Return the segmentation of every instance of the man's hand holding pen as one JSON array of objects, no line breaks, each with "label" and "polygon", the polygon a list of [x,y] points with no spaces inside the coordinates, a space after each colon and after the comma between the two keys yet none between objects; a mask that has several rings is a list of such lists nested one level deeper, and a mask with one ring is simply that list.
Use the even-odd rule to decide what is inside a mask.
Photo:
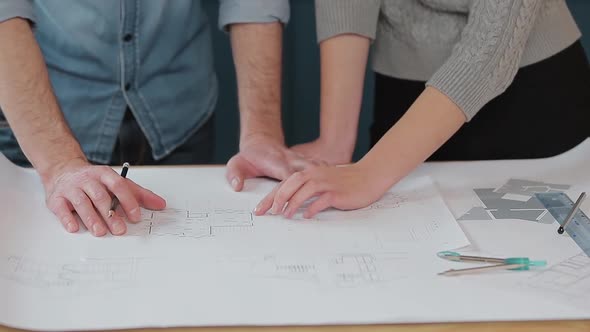
[{"label": "man's hand holding pen", "polygon": [[[115,235],[124,235],[127,229],[124,218],[116,214],[110,212],[113,206],[113,199],[117,199],[127,219],[131,222],[139,222],[141,217],[140,207],[155,210],[165,209],[166,203],[163,198],[116,173],[113,169],[107,166],[95,166],[84,160],[73,160],[58,169],[55,174],[43,179],[46,192],[46,203],[48,207],[57,217],[68,232],[74,233],[80,230],[80,220],[94,236],[104,236],[109,232]],[[75,215],[79,215],[79,220]]]}]

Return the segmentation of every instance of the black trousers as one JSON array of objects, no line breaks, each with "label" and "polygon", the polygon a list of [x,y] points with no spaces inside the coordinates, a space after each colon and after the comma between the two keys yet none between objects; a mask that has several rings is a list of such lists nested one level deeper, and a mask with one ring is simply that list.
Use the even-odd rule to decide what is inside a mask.
[{"label": "black trousers", "polygon": [[[463,125],[457,133],[428,159],[432,161],[460,160],[520,159],[550,157],[569,150],[590,136],[590,66],[580,42],[576,43],[556,55],[537,63],[521,68],[518,72],[513,82],[505,92],[490,102],[469,122]],[[375,92],[374,120],[371,130],[371,145],[375,144],[404,114],[425,88],[425,82],[403,80],[377,74]]]},{"label": "black trousers", "polygon": [[111,157],[110,165],[120,165],[124,162],[129,162],[133,165],[176,165],[199,164],[210,164],[213,162],[215,138],[214,125],[214,115],[212,115],[202,127],[194,134],[167,156],[160,160],[155,160],[152,156],[152,149],[148,142],[139,125],[129,109],[125,114],[114,150]]}]

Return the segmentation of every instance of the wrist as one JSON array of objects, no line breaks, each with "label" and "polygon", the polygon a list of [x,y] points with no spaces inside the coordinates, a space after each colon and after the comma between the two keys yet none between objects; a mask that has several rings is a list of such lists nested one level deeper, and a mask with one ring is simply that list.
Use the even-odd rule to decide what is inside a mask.
[{"label": "wrist", "polygon": [[388,191],[390,187],[383,184],[383,179],[378,176],[374,173],[372,171],[371,165],[365,163],[361,163],[357,162],[349,166],[355,171],[353,172],[357,174],[360,186],[357,190],[362,193],[363,200],[365,202],[360,204],[364,207],[378,200]]},{"label": "wrist", "polygon": [[326,151],[332,155],[337,155],[350,161],[354,152],[355,146],[355,141],[354,136],[351,140],[350,137],[338,137],[334,135],[325,135],[320,134],[320,136],[317,140],[318,144],[322,147],[322,150]]},{"label": "wrist", "polygon": [[355,148],[357,136],[358,124],[358,118],[352,118],[346,115],[351,113],[349,109],[328,107],[324,106],[322,110],[320,122],[320,135],[318,140],[322,145],[331,149],[338,153],[347,155],[351,158]]},{"label": "wrist", "polygon": [[260,130],[246,130],[241,133],[240,138],[239,147],[241,151],[243,148],[254,144],[260,144],[261,142],[268,143],[278,144],[284,146],[285,144],[284,136],[282,130],[274,130],[262,129]]},{"label": "wrist", "polygon": [[387,163],[387,161],[381,158],[376,159],[366,158],[370,155],[367,154],[355,164],[364,174],[367,174],[367,181],[371,187],[376,188],[379,192],[383,193],[390,189],[394,184],[401,180],[402,176],[399,176],[399,172],[396,171],[395,166]]},{"label": "wrist", "polygon": [[44,186],[46,187],[54,183],[56,179],[68,170],[77,168],[89,165],[89,163],[85,156],[83,154],[79,155],[75,155],[71,157],[51,162],[41,166],[35,167],[39,175]]}]

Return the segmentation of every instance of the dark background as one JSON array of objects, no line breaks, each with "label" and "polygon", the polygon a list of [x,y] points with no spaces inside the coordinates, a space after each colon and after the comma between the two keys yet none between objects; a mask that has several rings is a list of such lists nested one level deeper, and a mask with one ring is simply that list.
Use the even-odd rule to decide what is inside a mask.
[{"label": "dark background", "polygon": [[[315,139],[319,132],[319,52],[316,40],[314,9],[314,0],[291,0],[291,19],[285,31],[283,77],[283,125],[288,145],[305,142]],[[213,36],[215,51],[215,64],[220,84],[220,94],[216,112],[216,142],[215,159],[216,163],[225,163],[238,150],[239,128],[239,115],[237,107],[236,82],[228,36],[216,28]],[[368,149],[368,129],[372,119],[373,75],[368,71],[359,129],[359,134],[354,159],[360,158]],[[590,56],[590,0],[568,0],[567,2],[583,34],[583,43],[586,51]],[[218,1],[205,1],[205,5],[213,24],[217,25]]]}]

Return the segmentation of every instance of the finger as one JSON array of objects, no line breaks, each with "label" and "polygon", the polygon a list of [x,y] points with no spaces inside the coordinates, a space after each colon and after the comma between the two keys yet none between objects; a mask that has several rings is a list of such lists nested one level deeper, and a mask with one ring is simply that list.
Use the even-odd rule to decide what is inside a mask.
[{"label": "finger", "polygon": [[291,153],[290,156],[290,161],[301,160],[311,160],[313,159],[311,154],[305,149],[300,149],[298,145],[289,149]]},{"label": "finger", "polygon": [[288,218],[292,218],[301,206],[308,200],[313,197],[317,195],[321,190],[318,185],[308,180],[288,201],[287,206],[284,212],[284,216]]},{"label": "finger", "polygon": [[243,190],[244,184],[245,179],[256,177],[261,175],[257,170],[255,166],[253,165],[247,160],[239,154],[231,158],[228,162],[226,168],[226,178],[229,184],[230,184],[234,191],[239,192]]},{"label": "finger", "polygon": [[282,213],[284,209],[286,204],[291,198],[308,180],[305,174],[301,172],[296,172],[291,176],[287,179],[277,192],[274,197],[274,201],[271,208],[271,214],[278,214]]},{"label": "finger", "polygon": [[277,192],[280,188],[283,183],[284,182],[280,182],[269,194],[266,195],[256,207],[254,211],[255,215],[260,216],[265,214],[272,206],[274,199],[275,196]]},{"label": "finger", "polygon": [[308,169],[312,167],[317,166],[315,162],[311,160],[307,159],[300,158],[296,158],[292,160],[291,160],[289,164],[291,169],[291,172],[300,172],[304,170]]},{"label": "finger", "polygon": [[79,231],[79,224],[77,220],[72,213],[70,209],[66,200],[62,196],[57,198],[53,199],[49,202],[48,207],[54,214],[58,219],[64,228],[70,233],[75,233]]},{"label": "finger", "polygon": [[111,169],[109,167],[101,176],[101,182],[105,184],[109,191],[117,197],[121,206],[129,221],[136,222],[140,221],[141,217],[141,212],[139,202],[129,186],[129,182]]},{"label": "finger", "polygon": [[72,204],[74,208],[80,217],[82,221],[89,231],[95,236],[99,237],[106,235],[107,229],[101,217],[97,214],[96,210],[91,201],[86,194],[81,189],[75,188],[66,195],[66,197]]},{"label": "finger", "polygon": [[310,204],[310,205],[306,210],[303,215],[304,218],[307,219],[313,218],[316,214],[330,207],[331,207],[331,195],[328,193],[324,193],[316,200]]},{"label": "finger", "polygon": [[127,179],[128,184],[131,190],[134,194],[138,201],[141,207],[151,210],[162,210],[166,208],[166,203],[165,199],[151,191],[137,184],[131,180]]},{"label": "finger", "polygon": [[122,235],[126,232],[127,228],[122,218],[116,214],[111,216],[109,213],[111,208],[112,198],[103,185],[96,181],[86,182],[83,189],[100,215],[107,225],[110,231],[114,235]]},{"label": "finger", "polygon": [[319,160],[315,162],[319,165],[317,166],[321,166],[325,167],[330,166],[329,163],[323,160]]}]

